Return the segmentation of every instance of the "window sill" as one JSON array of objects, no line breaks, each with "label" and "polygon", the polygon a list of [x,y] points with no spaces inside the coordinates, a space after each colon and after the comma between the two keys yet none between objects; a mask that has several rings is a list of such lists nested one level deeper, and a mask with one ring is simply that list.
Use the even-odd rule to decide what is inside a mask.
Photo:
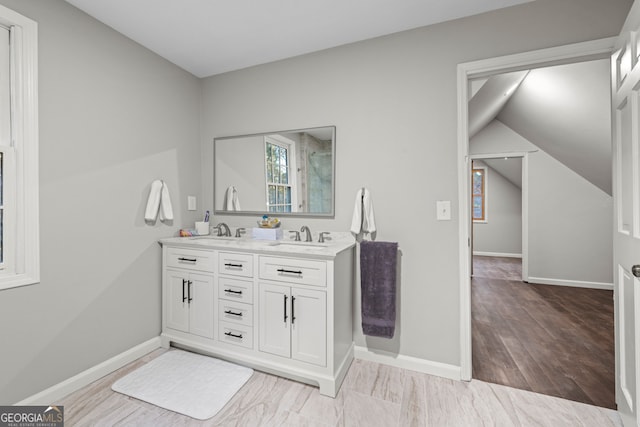
[{"label": "window sill", "polygon": [[0,291],[14,288],[36,284],[40,283],[39,278],[30,277],[24,274],[16,274],[14,275],[0,276]]}]

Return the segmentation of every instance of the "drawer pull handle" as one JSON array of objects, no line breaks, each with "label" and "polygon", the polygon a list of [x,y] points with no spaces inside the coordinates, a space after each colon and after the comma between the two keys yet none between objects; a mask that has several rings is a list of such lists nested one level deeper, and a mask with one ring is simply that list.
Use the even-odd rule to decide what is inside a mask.
[{"label": "drawer pull handle", "polygon": [[243,264],[227,263],[223,264],[227,267],[232,268],[242,268],[243,266]]},{"label": "drawer pull handle", "polygon": [[225,332],[224,335],[235,338],[242,339],[243,339],[243,335],[241,334],[234,334],[230,332]]},{"label": "drawer pull handle", "polygon": [[295,274],[302,275],[302,271],[298,270],[291,270],[285,269],[279,268],[281,269],[277,269],[278,272],[283,273]]},{"label": "drawer pull handle", "polygon": [[224,292],[234,294],[242,295],[243,292],[241,291],[237,291],[230,289],[224,289]]},{"label": "drawer pull handle", "polygon": [[226,310],[225,313],[230,315],[242,317],[243,315],[243,313],[241,312],[234,312],[230,310]]},{"label": "drawer pull handle", "polygon": [[285,324],[286,324],[288,316],[287,315],[287,301],[288,297],[285,293],[285,295],[283,295],[284,299],[283,310],[283,320]]},{"label": "drawer pull handle", "polygon": [[193,299],[191,295],[191,286],[193,282],[189,280],[188,279],[187,284],[188,297],[187,299],[189,304]]},{"label": "drawer pull handle", "polygon": [[183,304],[185,302],[187,298],[185,294],[185,286],[187,281],[184,279],[182,279],[182,300]]},{"label": "drawer pull handle", "polygon": [[291,324],[293,325],[295,322],[295,298],[296,297],[292,296],[291,307]]},{"label": "drawer pull handle", "polygon": [[181,261],[186,262],[190,262],[194,263],[198,261],[197,260],[196,258],[191,258],[179,257],[178,260]]}]

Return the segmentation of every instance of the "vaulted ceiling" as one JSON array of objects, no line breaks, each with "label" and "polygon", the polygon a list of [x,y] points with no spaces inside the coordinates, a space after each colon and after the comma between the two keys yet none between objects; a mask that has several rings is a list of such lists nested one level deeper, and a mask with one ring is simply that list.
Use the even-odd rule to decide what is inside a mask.
[{"label": "vaulted ceiling", "polygon": [[479,88],[469,103],[469,129],[475,133],[495,119],[501,122],[608,194],[612,193],[610,99],[609,77],[610,69],[608,59],[592,61],[535,69],[528,72],[510,73],[491,77]]}]

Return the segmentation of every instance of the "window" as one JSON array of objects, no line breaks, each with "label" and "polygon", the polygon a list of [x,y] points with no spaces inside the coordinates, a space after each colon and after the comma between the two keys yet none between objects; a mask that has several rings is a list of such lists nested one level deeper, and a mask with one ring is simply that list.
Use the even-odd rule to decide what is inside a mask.
[{"label": "window", "polygon": [[0,289],[39,283],[39,235],[38,188],[37,57],[37,23],[3,6],[0,6],[0,44],[9,47],[5,53],[0,46]]},{"label": "window", "polygon": [[487,218],[486,211],[486,168],[473,168],[472,173],[472,214],[473,221],[480,222],[486,222]]},{"label": "window", "polygon": [[294,166],[295,162],[294,144],[286,138],[276,138],[275,135],[265,136],[265,155],[267,210],[270,212],[293,212],[296,205],[294,190],[295,174],[291,172],[296,170]]}]

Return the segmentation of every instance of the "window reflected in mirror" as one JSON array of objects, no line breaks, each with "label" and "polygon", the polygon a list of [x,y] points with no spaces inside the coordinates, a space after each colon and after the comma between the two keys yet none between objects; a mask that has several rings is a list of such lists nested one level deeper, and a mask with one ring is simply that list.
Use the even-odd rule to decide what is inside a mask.
[{"label": "window reflected in mirror", "polygon": [[[299,216],[334,216],[335,146],[335,127],[325,127],[220,138],[214,139],[214,214],[271,214]],[[234,209],[241,205],[242,209]]]}]

